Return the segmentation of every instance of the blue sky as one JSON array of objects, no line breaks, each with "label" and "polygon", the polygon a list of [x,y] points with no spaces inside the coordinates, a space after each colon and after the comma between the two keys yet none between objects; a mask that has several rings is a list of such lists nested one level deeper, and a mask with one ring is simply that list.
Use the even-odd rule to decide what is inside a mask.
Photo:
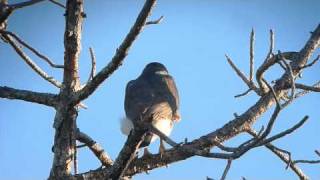
[{"label": "blue sky", "polygon": [[[119,130],[119,119],[124,116],[123,103],[125,86],[128,81],[136,78],[148,62],[157,61],[165,64],[175,79],[180,93],[182,121],[174,127],[172,138],[180,142],[186,137],[191,140],[213,131],[232,119],[234,111],[240,114],[256,102],[258,97],[252,93],[245,97],[234,99],[234,95],[244,92],[247,88],[230,68],[225,59],[224,54],[228,54],[243,71],[248,75],[249,43],[249,34],[253,27],[256,33],[256,49],[255,55],[256,66],[261,64],[268,50],[268,35],[270,27],[275,31],[275,50],[288,51],[299,51],[309,37],[311,31],[318,25],[320,17],[320,1],[315,0],[303,1],[295,0],[267,1],[241,0],[217,1],[203,0],[196,1],[188,0],[159,0],[150,19],[156,19],[162,15],[166,17],[161,24],[146,27],[132,47],[124,63],[85,103],[90,108],[79,111],[78,124],[79,128],[100,143],[114,160],[126,139]],[[54,133],[53,125],[54,110],[40,105],[17,101],[0,99],[0,160],[0,178],[9,180],[28,179],[44,179],[48,176],[53,156],[51,149]],[[85,2],[85,11],[87,15],[83,25],[82,50],[80,58],[80,77],[83,84],[87,80],[90,69],[89,47],[93,47],[96,54],[98,71],[106,65],[129,30],[142,6],[144,1],[117,0],[91,0]],[[59,64],[63,62],[64,10],[49,3],[40,4],[17,11],[10,17],[8,29],[14,32]],[[310,115],[309,121],[295,133],[275,142],[280,147],[291,151],[294,159],[315,159],[314,150],[320,148],[319,141],[315,140],[319,135],[320,123],[319,94],[311,94],[298,100],[281,113],[272,133],[276,133],[293,125],[305,115]],[[228,179],[239,179],[243,176],[249,179],[298,179],[290,170],[285,170],[285,164],[269,151],[262,147],[250,151],[232,164]],[[43,92],[58,93],[57,89],[36,75],[14,52],[7,44],[0,43],[0,85]],[[218,179],[222,173],[227,161],[194,157],[183,161],[172,164],[167,168],[162,168],[151,171],[149,175],[143,174],[134,177],[139,180],[154,179],[154,180],[169,179],[202,180],[207,176]],[[88,149],[84,148],[79,151],[79,167],[82,172],[97,168],[100,163]],[[319,63],[305,72],[300,82],[311,84],[319,80]],[[313,179],[320,179],[319,165],[301,165],[302,169]],[[31,58],[50,74],[61,80],[62,72],[58,69],[53,69],[32,55]],[[277,67],[268,72],[266,76],[270,82],[279,76],[281,69]],[[226,145],[235,146],[249,137],[242,135],[229,141]],[[271,110],[261,117],[255,126],[259,128],[270,118]],[[158,143],[151,145],[151,152],[157,152]]]}]

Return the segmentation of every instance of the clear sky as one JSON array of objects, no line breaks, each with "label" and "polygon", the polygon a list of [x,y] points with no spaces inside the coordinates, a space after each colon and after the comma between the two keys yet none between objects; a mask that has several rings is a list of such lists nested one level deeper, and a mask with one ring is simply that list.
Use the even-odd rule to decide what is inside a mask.
[{"label": "clear sky", "polygon": [[[227,53],[244,72],[248,75],[249,43],[249,35],[252,28],[256,30],[256,66],[261,64],[268,50],[268,34],[271,27],[275,32],[275,49],[283,51],[299,51],[320,21],[320,1],[314,0],[302,1],[298,0],[264,1],[218,0],[214,1],[206,0],[159,0],[150,19],[156,19],[162,15],[166,16],[161,24],[146,27],[132,47],[123,65],[88,99],[84,102],[89,108],[79,112],[78,127],[102,145],[112,158],[116,157],[126,139],[119,130],[119,119],[124,116],[123,103],[125,86],[128,81],[136,78],[148,62],[157,61],[165,64],[175,79],[180,93],[182,121],[174,127],[172,138],[177,141],[181,141],[186,137],[191,140],[213,131],[232,119],[234,112],[240,114],[256,102],[258,97],[252,93],[245,97],[234,99],[234,95],[244,92],[247,88],[230,68],[223,55]],[[23,179],[30,180],[46,179],[51,167],[53,155],[51,151],[54,133],[53,124],[54,110],[40,105],[17,101],[0,99],[0,179],[13,180]],[[83,25],[82,50],[80,60],[80,73],[82,83],[86,82],[90,69],[89,46],[93,47],[96,54],[98,71],[106,65],[129,30],[142,6],[145,1],[119,0],[85,0],[85,12],[87,16]],[[14,32],[59,64],[63,63],[64,10],[47,2],[16,11],[10,18],[8,29]],[[309,121],[295,133],[275,142],[279,147],[292,151],[292,157],[296,159],[315,159],[314,150],[320,148],[319,138],[320,120],[320,95],[311,94],[298,100],[281,113],[272,133],[276,133],[293,125],[305,115],[310,115]],[[262,147],[250,151],[239,159],[234,161],[228,175],[228,179],[239,179],[243,176],[249,179],[297,179],[294,173],[285,169],[285,164],[269,151]],[[43,92],[58,93],[57,89],[34,73],[14,52],[8,45],[0,42],[0,85]],[[134,177],[138,180],[182,179],[189,180],[203,180],[207,176],[219,180],[227,161],[194,157],[189,159],[172,164],[167,168],[162,168],[151,171],[149,175],[143,174]],[[101,164],[88,149],[84,148],[79,151],[79,168],[81,172],[96,168]],[[311,84],[319,80],[319,63],[304,73],[301,82]],[[301,165],[302,169],[313,179],[320,179],[320,165]],[[61,80],[62,72],[58,69],[53,69],[32,55],[31,58],[50,74]],[[265,75],[270,82],[280,75],[281,68],[275,68]],[[243,135],[230,141],[226,144],[234,147],[250,137]],[[257,129],[266,123],[272,111],[268,111],[256,124]],[[158,143],[151,146],[151,152],[157,152]]]}]

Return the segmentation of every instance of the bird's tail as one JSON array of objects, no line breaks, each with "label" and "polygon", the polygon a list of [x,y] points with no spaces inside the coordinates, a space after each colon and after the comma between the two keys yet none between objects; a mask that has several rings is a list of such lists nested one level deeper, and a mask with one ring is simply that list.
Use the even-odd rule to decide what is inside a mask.
[{"label": "bird's tail", "polygon": [[124,117],[120,119],[120,126],[121,132],[125,135],[129,135],[131,130],[133,129],[133,125],[132,121],[128,118],[126,117]]}]

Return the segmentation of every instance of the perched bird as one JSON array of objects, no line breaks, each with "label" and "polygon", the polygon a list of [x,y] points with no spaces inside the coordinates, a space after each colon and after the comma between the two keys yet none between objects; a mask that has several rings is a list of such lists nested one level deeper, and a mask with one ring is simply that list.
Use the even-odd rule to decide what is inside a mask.
[{"label": "perched bird", "polygon": [[[169,74],[167,69],[163,64],[156,62],[152,62],[147,65],[140,76],[136,79],[129,82],[126,87],[124,107],[126,116],[121,123],[121,130],[123,134],[129,135],[130,131],[134,128],[133,121],[141,120],[141,117],[149,117],[142,119],[145,123],[150,123],[167,136],[169,136],[173,128],[174,122],[178,122],[180,120],[179,107],[179,95],[173,78]],[[148,155],[149,153],[146,147],[152,142],[156,140],[159,137],[151,132],[147,132],[139,148],[145,147],[144,150],[144,155]],[[160,138],[160,143],[159,152],[162,154],[165,149],[162,141]]]}]

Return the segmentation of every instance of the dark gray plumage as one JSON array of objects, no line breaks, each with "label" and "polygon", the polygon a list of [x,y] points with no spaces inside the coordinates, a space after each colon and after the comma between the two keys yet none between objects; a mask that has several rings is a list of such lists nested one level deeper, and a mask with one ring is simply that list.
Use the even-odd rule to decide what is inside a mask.
[{"label": "dark gray plumage", "polygon": [[[128,135],[133,126],[131,121],[140,120],[141,117],[152,117],[147,119],[151,120],[152,126],[154,126],[168,136],[169,136],[173,127],[173,123],[180,120],[179,109],[179,97],[177,89],[173,78],[169,75],[168,71],[164,65],[160,63],[154,62],[147,65],[144,69],[141,75],[136,79],[129,82],[126,87],[124,109],[125,107],[126,117],[123,121],[121,129],[123,133]],[[141,147],[147,146],[158,137],[149,132],[140,146]]]}]

